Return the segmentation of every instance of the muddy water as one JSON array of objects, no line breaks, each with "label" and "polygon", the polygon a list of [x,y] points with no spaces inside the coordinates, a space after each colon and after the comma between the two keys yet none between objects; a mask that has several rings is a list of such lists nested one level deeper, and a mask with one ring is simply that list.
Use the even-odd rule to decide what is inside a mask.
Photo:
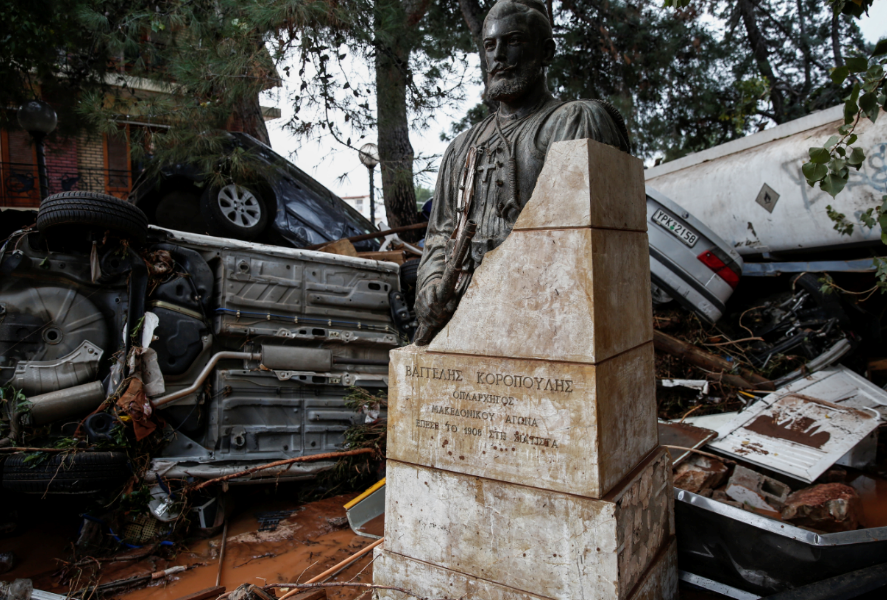
[{"label": "muddy water", "polygon": [[[71,541],[77,538],[79,520],[74,520],[60,511],[49,510],[35,514],[18,515],[20,521],[24,521],[20,526],[22,530],[0,541],[0,552],[13,552],[16,557],[16,567],[11,571],[0,576],[1,581],[11,581],[17,578],[38,578],[43,574],[47,574],[58,567],[53,557],[63,557],[70,548]],[[7,517],[6,506],[0,505],[0,509]]]},{"label": "muddy water", "polygon": [[[346,516],[343,505],[355,495],[346,495],[308,504],[279,523],[275,531],[258,532],[260,526],[254,512],[281,510],[279,506],[252,507],[252,511],[235,517],[230,521],[221,582],[229,591],[244,583],[260,585],[278,582],[304,582],[321,573],[372,542],[369,538],[357,536],[348,528],[335,528],[327,519]],[[193,565],[193,569],[175,576],[174,581],[137,590],[120,597],[129,600],[171,600],[215,585],[221,535],[213,539],[200,542],[178,557],[176,564]],[[335,581],[372,582],[371,556],[366,556],[334,578]],[[343,588],[329,591],[329,597],[339,600],[349,600],[360,595],[363,590]]]},{"label": "muddy water", "polygon": [[[334,526],[327,520],[345,516],[343,505],[357,495],[349,494],[299,506],[294,502],[277,499],[252,501],[230,518],[221,582],[230,591],[243,583],[262,585],[279,582],[306,582],[374,541],[368,538],[355,535],[347,525],[343,528]],[[130,600],[173,600],[215,585],[221,537],[194,542],[170,561],[158,558],[104,564],[99,583],[137,577],[178,565],[189,566],[189,570],[143,588],[113,596]],[[53,572],[59,567],[53,557],[67,558],[78,530],[68,517],[68,521],[47,520],[23,535],[13,539],[0,540],[0,551],[13,550],[20,559],[20,566],[0,578],[5,581],[21,577],[33,578],[36,588],[57,593],[67,593],[68,587],[59,585]],[[372,579],[371,552],[330,580],[370,583]],[[274,531],[259,532],[260,524],[255,515],[265,512],[297,509],[280,522]],[[329,589],[328,597],[337,600],[352,600],[365,592],[358,588]],[[122,551],[120,555],[138,555],[141,551]]]},{"label": "muddy water", "polygon": [[866,528],[887,526],[887,480],[878,477],[874,477],[864,474],[860,474],[847,481],[857,491],[862,501],[863,514],[861,520],[861,525]]}]

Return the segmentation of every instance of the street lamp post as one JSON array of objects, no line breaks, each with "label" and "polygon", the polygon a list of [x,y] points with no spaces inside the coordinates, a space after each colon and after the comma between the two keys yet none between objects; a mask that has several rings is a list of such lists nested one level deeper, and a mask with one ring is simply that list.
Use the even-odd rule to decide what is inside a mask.
[{"label": "street lamp post", "polygon": [[31,100],[21,105],[17,112],[17,119],[21,127],[30,133],[35,142],[37,159],[39,190],[41,201],[48,196],[48,178],[46,166],[44,142],[45,136],[52,132],[57,124],[57,116],[54,110],[46,103],[39,100]]},{"label": "street lamp post", "polygon": [[359,150],[359,160],[368,170],[369,174],[370,188],[370,219],[373,225],[376,226],[375,221],[374,181],[374,169],[379,163],[378,149],[376,145],[371,143],[366,143]]}]

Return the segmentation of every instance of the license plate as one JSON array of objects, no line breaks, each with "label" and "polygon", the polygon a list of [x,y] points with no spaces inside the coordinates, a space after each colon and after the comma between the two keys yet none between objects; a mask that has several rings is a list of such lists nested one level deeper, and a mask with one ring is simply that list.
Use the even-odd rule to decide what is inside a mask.
[{"label": "license plate", "polygon": [[699,236],[691,231],[677,220],[662,210],[657,210],[652,217],[653,221],[677,237],[681,241],[689,247],[693,247],[697,243]]}]

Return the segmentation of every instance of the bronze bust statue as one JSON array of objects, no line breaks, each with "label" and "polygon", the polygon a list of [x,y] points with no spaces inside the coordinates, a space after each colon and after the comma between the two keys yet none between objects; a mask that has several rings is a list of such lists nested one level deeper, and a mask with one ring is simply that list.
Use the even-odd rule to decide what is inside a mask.
[{"label": "bronze bust statue", "polygon": [[445,151],[437,180],[424,253],[418,272],[416,310],[420,325],[414,342],[425,346],[451,317],[474,272],[487,252],[499,246],[510,232],[521,210],[530,199],[550,145],[556,141],[590,138],[629,152],[628,134],[621,117],[612,106],[599,100],[562,102],[553,97],[547,87],[545,70],[556,52],[551,26],[543,0],[499,0],[486,16],[483,27],[483,41],[488,69],[487,97],[498,102],[498,110],[456,138]]}]

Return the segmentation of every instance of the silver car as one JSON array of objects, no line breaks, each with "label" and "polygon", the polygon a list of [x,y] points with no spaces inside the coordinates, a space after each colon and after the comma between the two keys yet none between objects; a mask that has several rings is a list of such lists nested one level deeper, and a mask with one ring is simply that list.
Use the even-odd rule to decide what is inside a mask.
[{"label": "silver car", "polygon": [[674,300],[712,324],[722,317],[726,302],[733,292],[741,277],[743,264],[739,254],[711,230],[673,201],[647,185],[646,195],[651,275],[654,304],[662,304]]}]

